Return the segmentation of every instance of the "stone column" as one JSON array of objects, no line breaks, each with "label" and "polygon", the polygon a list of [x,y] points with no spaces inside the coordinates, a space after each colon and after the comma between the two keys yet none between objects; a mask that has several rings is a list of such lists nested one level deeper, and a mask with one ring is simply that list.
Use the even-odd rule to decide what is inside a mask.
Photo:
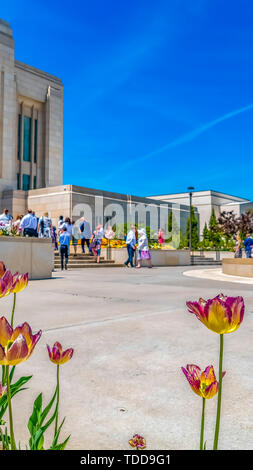
[{"label": "stone column", "polygon": [[20,153],[19,170],[19,174],[20,188],[22,191],[23,187],[23,156],[24,138],[24,103],[22,102],[20,103],[21,117],[20,136]]},{"label": "stone column", "polygon": [[2,178],[2,169],[3,151],[3,122],[4,116],[3,118],[4,106],[4,72],[2,69],[0,79],[1,80],[0,85],[0,178]]},{"label": "stone column", "polygon": [[35,132],[34,127],[35,125],[34,120],[35,122],[34,115],[34,106],[32,106],[31,115],[31,145],[30,160],[31,158],[30,165],[30,189],[33,189],[33,182],[34,170],[33,172],[34,164],[34,134]]},{"label": "stone column", "polygon": [[16,92],[16,86],[14,68],[14,43],[13,34],[9,23],[1,19],[0,20],[0,192],[3,190],[16,189],[17,175],[16,134],[16,115],[17,111]]},{"label": "stone column", "polygon": [[50,85],[48,88],[47,97],[45,107],[46,111],[45,122],[45,133],[46,131],[45,140],[45,187],[62,185],[63,173],[63,92],[62,88]]}]

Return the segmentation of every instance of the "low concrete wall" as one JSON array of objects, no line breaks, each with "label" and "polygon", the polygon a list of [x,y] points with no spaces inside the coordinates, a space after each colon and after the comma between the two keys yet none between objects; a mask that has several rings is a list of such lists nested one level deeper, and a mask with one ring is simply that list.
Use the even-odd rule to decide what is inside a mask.
[{"label": "low concrete wall", "polygon": [[200,255],[206,258],[211,258],[215,260],[217,259],[217,253],[218,255],[218,259],[223,260],[221,259],[228,258],[234,258],[234,252],[230,251],[219,251],[218,253],[215,251],[208,251],[200,252],[199,250],[197,251],[192,252],[193,255],[200,256]]},{"label": "low concrete wall", "polygon": [[7,269],[10,269],[12,273],[18,272],[22,273],[29,272],[29,279],[35,279],[50,278],[52,274],[54,259],[53,245],[51,240],[28,237],[18,237],[0,236],[0,261],[4,262]]},{"label": "low concrete wall", "polygon": [[[172,250],[150,249],[151,259],[153,266],[177,266],[181,265],[183,266],[187,266],[191,264],[190,258],[190,254],[188,250]],[[116,263],[124,263],[128,257],[126,248],[110,248],[110,259],[114,259]],[[101,256],[107,258],[108,252],[107,248],[102,248],[101,252]],[[142,261],[143,266],[147,265],[147,261]]]},{"label": "low concrete wall", "polygon": [[232,259],[223,259],[222,262],[222,271],[225,275],[226,274],[237,276],[248,277],[253,277],[253,259],[244,259],[234,258]]}]

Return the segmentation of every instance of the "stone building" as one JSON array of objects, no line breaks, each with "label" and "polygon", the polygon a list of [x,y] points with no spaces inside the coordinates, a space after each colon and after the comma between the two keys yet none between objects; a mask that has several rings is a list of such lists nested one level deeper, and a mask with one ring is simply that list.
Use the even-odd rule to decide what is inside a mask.
[{"label": "stone building", "polygon": [[1,210],[6,206],[14,213],[26,211],[27,190],[33,189],[61,185],[63,176],[63,84],[59,78],[16,60],[13,34],[9,23],[0,19],[0,178]]},{"label": "stone building", "polygon": [[[9,23],[0,19],[0,212],[6,207],[14,217],[25,213],[29,207],[39,216],[46,211],[56,224],[59,215],[68,216],[75,220],[84,215],[90,219],[93,228],[98,223],[113,223],[115,212],[123,224],[131,219],[133,223],[141,220],[148,225],[152,225],[149,218],[153,219],[154,231],[161,225],[165,227],[168,220],[168,213],[173,209],[176,215],[177,224],[185,234],[189,209],[189,193],[159,195],[143,198],[70,185],[63,185],[63,85],[61,79],[15,59],[15,53],[13,33]],[[218,216],[222,210],[233,210],[238,215],[253,206],[251,202],[246,199],[208,190],[209,191],[194,191],[192,201],[199,220],[200,236],[206,222],[208,222],[213,208]]]},{"label": "stone building", "polygon": [[[206,222],[208,224],[213,208],[217,217],[224,211],[233,211],[237,217],[238,216],[248,210],[253,208],[253,203],[247,199],[211,190],[204,191],[193,191],[192,196],[192,204],[197,209],[199,216],[199,232],[201,236]],[[185,205],[189,205],[189,193],[184,193],[170,194],[150,196],[153,200],[163,201]]]},{"label": "stone building", "polygon": [[[175,244],[180,243],[179,234],[178,230],[181,229],[182,233],[186,232],[187,220],[189,217],[189,206],[181,204],[180,205],[170,202],[155,200],[148,198],[135,196],[88,188],[72,185],[61,185],[61,186],[31,190],[27,191],[27,203],[38,215],[48,211],[55,225],[56,225],[59,215],[68,216],[75,222],[84,216],[90,223],[93,231],[98,224],[103,224],[106,229],[109,226],[115,226],[116,230],[116,234],[118,238],[123,238],[125,230],[133,224],[137,224],[140,226],[150,227],[150,234],[156,234],[155,238],[157,238],[158,229],[162,227],[169,238],[173,237]],[[168,223],[168,218],[171,211],[173,215],[172,233]]]}]

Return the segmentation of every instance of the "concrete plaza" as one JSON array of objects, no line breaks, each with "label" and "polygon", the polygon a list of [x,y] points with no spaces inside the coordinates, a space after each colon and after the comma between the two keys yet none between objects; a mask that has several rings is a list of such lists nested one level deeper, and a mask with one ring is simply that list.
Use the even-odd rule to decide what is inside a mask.
[{"label": "concrete plaza", "polygon": [[[191,362],[203,368],[212,363],[218,375],[218,360],[219,336],[205,328],[194,316],[188,313],[185,304],[187,299],[210,298],[221,292],[234,296],[241,295],[245,298],[246,310],[245,318],[238,331],[224,337],[224,369],[226,373],[223,384],[222,417],[220,439],[220,449],[251,449],[253,438],[252,412],[253,408],[253,349],[252,344],[253,322],[253,293],[251,285],[184,276],[183,272],[195,268],[165,267],[149,269],[111,268],[87,269],[53,273],[53,278],[49,280],[31,281],[26,289],[17,296],[15,325],[27,320],[35,332],[42,328],[43,334],[31,358],[16,368],[16,377],[33,374],[28,390],[22,392],[13,399],[13,405],[16,439],[24,445],[28,440],[29,436],[26,424],[31,413],[33,400],[41,390],[46,403],[55,388],[56,366],[49,361],[46,346],[58,341],[62,343],[64,349],[73,347],[75,351],[72,360],[61,367],[61,395],[60,418],[66,417],[61,440],[71,433],[67,449],[129,449],[128,441],[135,432],[142,434],[147,440],[147,449],[198,449],[201,408],[201,399],[192,392],[180,368]],[[208,449],[212,448],[216,408],[216,397],[206,403],[206,436]],[[1,299],[1,314],[8,318],[12,300],[11,296]]]}]

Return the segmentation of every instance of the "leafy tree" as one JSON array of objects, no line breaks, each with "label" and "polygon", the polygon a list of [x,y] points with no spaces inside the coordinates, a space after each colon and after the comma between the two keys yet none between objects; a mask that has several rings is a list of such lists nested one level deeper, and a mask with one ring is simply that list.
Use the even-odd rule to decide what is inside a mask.
[{"label": "leafy tree", "polygon": [[[199,237],[198,220],[195,213],[194,207],[192,205],[191,210],[191,224],[192,228],[191,232],[192,248],[194,250],[198,249],[199,245]],[[189,248],[190,228],[190,216],[187,220],[186,237],[186,246],[188,246]]]},{"label": "leafy tree", "polygon": [[229,236],[233,235],[232,236],[236,234],[238,230],[238,225],[236,217],[233,211],[223,211],[220,215],[218,219],[218,221],[219,227],[223,234]]},{"label": "leafy tree", "polygon": [[221,234],[220,229],[216,216],[214,209],[212,209],[212,210],[209,222],[209,229],[208,238],[210,242],[213,242],[213,246],[217,248],[220,247],[221,241]]},{"label": "leafy tree", "polygon": [[251,211],[246,211],[245,213],[240,215],[237,220],[237,226],[238,230],[237,230],[240,234],[242,238],[245,238],[247,233],[252,233],[253,231],[253,215]]},{"label": "leafy tree", "polygon": [[246,233],[253,233],[253,215],[250,210],[242,214],[238,217],[236,217],[233,211],[226,212],[222,212],[218,220],[219,225],[222,232],[227,236],[234,236],[239,232],[242,238],[246,237]]},{"label": "leafy tree", "polygon": [[203,230],[203,241],[207,241],[208,243],[209,239],[209,230],[207,226],[207,224],[206,222]]}]

